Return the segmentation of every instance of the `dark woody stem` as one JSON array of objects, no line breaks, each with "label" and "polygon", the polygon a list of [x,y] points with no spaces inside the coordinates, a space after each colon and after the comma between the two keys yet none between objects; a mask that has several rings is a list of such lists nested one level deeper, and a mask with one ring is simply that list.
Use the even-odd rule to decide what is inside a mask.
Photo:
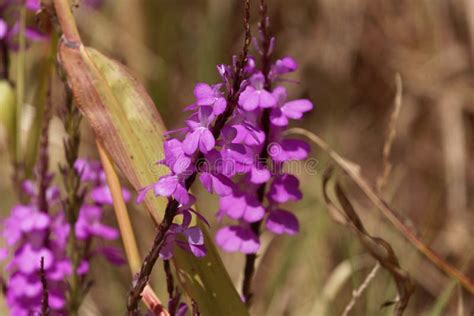
[{"label": "dark woody stem", "polygon": [[171,269],[171,267],[170,260],[164,260],[163,263],[164,272],[165,272],[166,281],[168,296],[168,311],[170,315],[171,316],[175,316],[179,303],[179,293],[175,292],[174,279]]},{"label": "dark woody stem", "polygon": [[49,298],[48,285],[45,273],[44,264],[44,257],[41,257],[40,262],[40,278],[42,286],[41,310],[41,316],[48,316],[49,314]]},{"label": "dark woody stem", "polygon": [[[127,305],[127,315],[132,316],[138,315],[138,304],[141,298],[141,294],[149,280],[153,268],[159,256],[160,251],[165,241],[166,234],[172,223],[178,209],[179,204],[175,199],[170,198],[166,208],[163,220],[158,227],[158,230],[154,240],[152,248],[145,258],[135,281],[129,293]],[[244,20],[245,38],[243,47],[238,61],[233,70],[232,87],[227,96],[227,106],[224,112],[218,116],[211,130],[212,133],[217,140],[220,135],[221,130],[232,115],[237,104],[240,93],[240,87],[244,77],[244,69],[247,62],[248,51],[251,39],[250,28],[250,0],[245,0],[245,15]],[[185,187],[189,190],[196,178],[198,172],[195,172],[185,180]],[[196,163],[203,158],[203,154],[199,152],[194,157],[193,161]]]},{"label": "dark woody stem", "polygon": [[[271,38],[268,31],[268,20],[267,7],[265,0],[261,0],[259,9],[260,17],[259,27],[262,37],[261,48],[262,52],[261,61],[262,72],[264,76],[264,89],[271,92],[271,81],[269,77],[270,69],[270,52]],[[242,292],[246,305],[250,306],[252,302],[252,292],[251,288],[253,277],[255,270],[255,263],[257,258],[257,254],[248,254],[246,257],[244,269],[244,278],[242,286]],[[268,153],[267,148],[269,144],[270,132],[270,109],[265,109],[262,114],[261,123],[265,136],[265,140],[264,145],[259,157],[259,161],[266,162],[268,158]],[[262,183],[257,190],[257,196],[261,204],[264,200],[266,188],[266,183]],[[251,228],[257,237],[260,235],[260,228],[262,221],[259,221],[251,224]]]}]

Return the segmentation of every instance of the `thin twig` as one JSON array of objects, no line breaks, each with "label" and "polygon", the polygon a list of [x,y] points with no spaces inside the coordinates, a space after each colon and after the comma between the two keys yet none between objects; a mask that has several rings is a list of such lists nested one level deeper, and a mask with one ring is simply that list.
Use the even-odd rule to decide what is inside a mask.
[{"label": "thin twig", "polygon": [[354,307],[357,300],[363,293],[370,283],[375,277],[380,267],[380,263],[378,261],[366,277],[362,284],[355,290],[353,291],[351,300],[347,305],[342,314],[342,316],[347,316],[352,309]]}]

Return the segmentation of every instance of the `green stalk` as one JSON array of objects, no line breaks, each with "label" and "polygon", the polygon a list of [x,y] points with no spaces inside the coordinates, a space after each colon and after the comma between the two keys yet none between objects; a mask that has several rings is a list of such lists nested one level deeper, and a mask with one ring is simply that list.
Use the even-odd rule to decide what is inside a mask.
[{"label": "green stalk", "polygon": [[35,101],[36,111],[35,117],[32,125],[28,133],[27,144],[24,157],[25,177],[28,178],[31,176],[33,166],[34,166],[37,158],[39,138],[39,133],[44,115],[45,106],[48,87],[53,75],[54,69],[54,62],[56,54],[58,42],[58,37],[55,33],[51,35],[50,44],[45,53],[45,61],[41,66],[39,81],[39,85],[34,98]]},{"label": "green stalk", "polygon": [[21,171],[22,165],[21,159],[22,155],[21,136],[21,130],[22,110],[24,102],[25,88],[25,52],[26,42],[25,38],[26,20],[26,7],[21,5],[20,11],[18,40],[19,44],[17,63],[16,93],[16,110],[15,117],[16,128],[13,143],[14,152],[12,154],[12,160],[14,164],[14,172],[13,179],[17,192],[21,192],[20,187],[22,179],[22,175]]}]

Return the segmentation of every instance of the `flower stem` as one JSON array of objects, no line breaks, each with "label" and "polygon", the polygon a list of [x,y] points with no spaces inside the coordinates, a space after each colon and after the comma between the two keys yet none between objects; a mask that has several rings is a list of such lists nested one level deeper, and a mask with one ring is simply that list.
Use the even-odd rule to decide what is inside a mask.
[{"label": "flower stem", "polygon": [[[262,43],[261,47],[262,51],[261,61],[262,67],[262,72],[264,76],[264,87],[267,91],[271,91],[271,81],[269,76],[270,70],[270,62],[271,38],[268,31],[268,22],[267,5],[265,0],[261,0],[259,9],[260,17],[259,27],[262,37]],[[257,258],[257,254],[248,254],[246,257],[244,269],[244,278],[242,286],[242,294],[247,306],[251,306],[252,293],[251,288],[253,277],[255,270],[255,263]],[[265,137],[265,142],[259,157],[259,161],[267,162],[268,154],[267,148],[270,142],[270,109],[265,109],[262,114],[261,123]],[[256,193],[261,204],[264,200],[266,188],[266,183],[262,183]],[[259,221],[251,224],[252,231],[258,236],[260,235],[260,228],[262,221]]]},{"label": "flower stem", "polygon": [[41,309],[41,316],[48,316],[49,314],[49,300],[48,285],[45,273],[44,264],[44,257],[41,257],[40,264],[40,278],[42,286],[42,290]]}]

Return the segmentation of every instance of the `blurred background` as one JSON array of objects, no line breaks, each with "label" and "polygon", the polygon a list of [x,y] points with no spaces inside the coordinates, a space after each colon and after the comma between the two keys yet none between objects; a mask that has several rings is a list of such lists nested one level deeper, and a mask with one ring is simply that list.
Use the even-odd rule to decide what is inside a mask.
[{"label": "blurred background", "polygon": [[[275,56],[290,55],[299,62],[300,69],[291,77],[301,83],[288,85],[291,96],[311,99],[316,107],[298,125],[318,134],[342,155],[360,165],[364,176],[374,184],[383,167],[382,151],[395,98],[395,77],[399,72],[403,85],[402,103],[391,159],[393,167],[383,195],[421,238],[451,263],[473,278],[474,218],[474,0],[399,0],[381,1],[359,0],[272,0],[268,2],[271,19],[271,31],[276,37]],[[192,90],[196,81],[217,82],[216,63],[230,63],[232,54],[238,53],[242,44],[243,1],[234,0],[105,0],[92,6],[80,2],[75,12],[84,42],[126,64],[146,86],[169,129],[182,126],[185,115],[180,109],[193,102]],[[255,294],[252,315],[288,315],[303,316],[340,315],[351,298],[352,290],[360,284],[375,264],[351,233],[331,220],[322,200],[321,177],[329,162],[327,155],[314,146],[311,155],[319,161],[317,174],[300,176],[304,199],[292,207],[301,222],[301,233],[294,237],[276,237],[267,233],[263,238],[264,246],[254,284]],[[344,180],[344,185],[370,233],[382,237],[391,243],[403,266],[416,282],[417,286],[405,315],[471,315],[474,311],[474,298],[426,261],[371,205],[351,182]],[[130,280],[128,267],[111,268],[98,258],[93,266],[96,281],[83,306],[82,315],[118,315],[123,313]],[[381,304],[396,297],[396,288],[389,274],[381,269],[352,311],[352,315],[391,315],[392,308],[380,309]],[[153,224],[144,210],[130,202],[130,210],[142,254],[150,248],[154,232]],[[0,211],[3,218],[14,202],[9,180],[10,168],[3,139],[1,145]],[[62,122],[55,116],[51,129],[51,168],[55,170],[62,157]],[[236,286],[240,289],[244,259],[242,255],[221,253]],[[214,198],[197,188],[198,208],[213,222],[217,204]],[[95,145],[90,129],[84,120],[81,153],[96,158]],[[153,285],[163,299],[167,297],[161,262],[153,274]],[[31,45],[27,55],[29,73],[37,67],[43,44]],[[258,16],[257,1],[253,1],[252,31],[255,35]],[[27,95],[31,101],[34,92],[34,77],[29,77]],[[114,224],[114,215],[110,211],[109,221]]]}]

